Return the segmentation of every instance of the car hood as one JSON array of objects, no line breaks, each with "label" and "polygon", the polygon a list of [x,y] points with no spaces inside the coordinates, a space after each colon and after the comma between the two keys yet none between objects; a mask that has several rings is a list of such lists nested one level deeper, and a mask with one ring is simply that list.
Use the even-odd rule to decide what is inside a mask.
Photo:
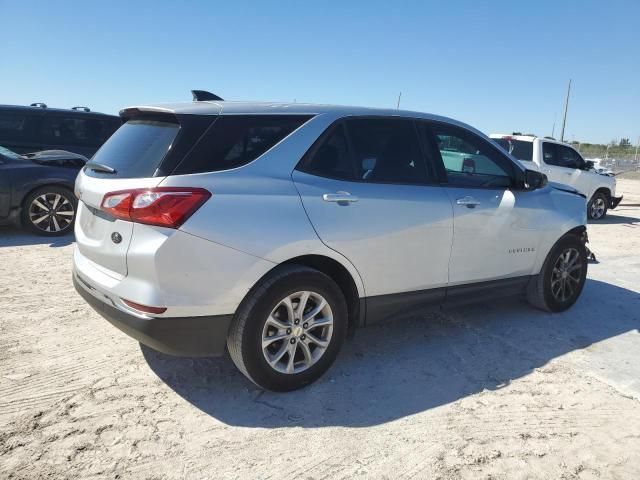
[{"label": "car hood", "polygon": [[88,160],[85,156],[71,152],[62,150],[47,150],[23,155],[28,159],[36,163],[49,166],[54,166],[78,168],[82,168]]}]

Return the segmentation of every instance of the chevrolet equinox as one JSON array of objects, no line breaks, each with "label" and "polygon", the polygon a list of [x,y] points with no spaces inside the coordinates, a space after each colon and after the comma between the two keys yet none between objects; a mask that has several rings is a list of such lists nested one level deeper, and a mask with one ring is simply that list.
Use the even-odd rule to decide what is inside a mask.
[{"label": "chevrolet equinox", "polygon": [[459,121],[418,112],[302,104],[196,101],[188,103],[129,107],[120,112],[124,123],[78,174],[75,189],[78,200],[73,279],[76,288],[86,301],[111,323],[140,342],[169,355],[212,356],[228,352],[240,371],[260,387],[276,391],[295,390],[316,380],[331,366],[351,329],[433,308],[522,294],[536,307],[555,313],[571,307],[580,295],[587,274],[585,197],[570,187],[549,183],[542,173],[530,170],[483,134]]}]

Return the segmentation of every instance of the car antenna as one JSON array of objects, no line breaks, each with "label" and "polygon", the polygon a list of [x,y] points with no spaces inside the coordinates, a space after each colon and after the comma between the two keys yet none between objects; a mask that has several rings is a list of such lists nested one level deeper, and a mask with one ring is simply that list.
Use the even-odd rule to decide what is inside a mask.
[{"label": "car antenna", "polygon": [[203,90],[191,90],[192,95],[193,97],[193,101],[224,101],[222,98],[210,92]]}]

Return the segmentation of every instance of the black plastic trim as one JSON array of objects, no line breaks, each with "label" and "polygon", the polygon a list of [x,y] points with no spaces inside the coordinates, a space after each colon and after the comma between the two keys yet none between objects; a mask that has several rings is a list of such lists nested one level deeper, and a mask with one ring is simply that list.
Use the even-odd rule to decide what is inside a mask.
[{"label": "black plastic trim", "polygon": [[118,309],[102,301],[87,291],[93,287],[74,273],[73,282],[76,290],[90,306],[114,326],[141,343],[165,354],[196,357],[219,356],[223,354],[225,350],[228,329],[233,317],[232,314],[224,315],[189,317],[170,317],[140,318]]},{"label": "black plastic trim", "polygon": [[623,198],[623,196],[619,196],[621,197],[611,197],[610,201],[610,205],[609,207],[610,209],[614,209],[619,205]]},{"label": "black plastic trim", "polygon": [[361,300],[366,309],[366,326],[395,317],[401,317],[411,315],[417,315],[442,308],[448,309],[484,301],[489,301],[506,297],[515,297],[525,295],[528,284],[538,276],[534,275],[487,281],[477,282],[469,284],[384,295],[366,297]]}]

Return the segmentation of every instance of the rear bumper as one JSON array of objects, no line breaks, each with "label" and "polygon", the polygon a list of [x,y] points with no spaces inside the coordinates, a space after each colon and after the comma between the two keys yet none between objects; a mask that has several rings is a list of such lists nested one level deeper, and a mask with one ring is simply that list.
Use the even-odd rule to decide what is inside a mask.
[{"label": "rear bumper", "polygon": [[229,315],[223,315],[188,317],[139,317],[121,310],[108,303],[107,296],[104,301],[97,297],[99,292],[89,292],[93,287],[74,272],[73,277],[74,287],[87,303],[108,321],[116,327],[141,343],[163,353],[179,356],[218,356],[224,353],[226,342],[227,332],[233,316]]},{"label": "rear bumper", "polygon": [[621,197],[611,197],[609,209],[614,209],[619,205],[623,198],[623,196],[619,196]]}]

